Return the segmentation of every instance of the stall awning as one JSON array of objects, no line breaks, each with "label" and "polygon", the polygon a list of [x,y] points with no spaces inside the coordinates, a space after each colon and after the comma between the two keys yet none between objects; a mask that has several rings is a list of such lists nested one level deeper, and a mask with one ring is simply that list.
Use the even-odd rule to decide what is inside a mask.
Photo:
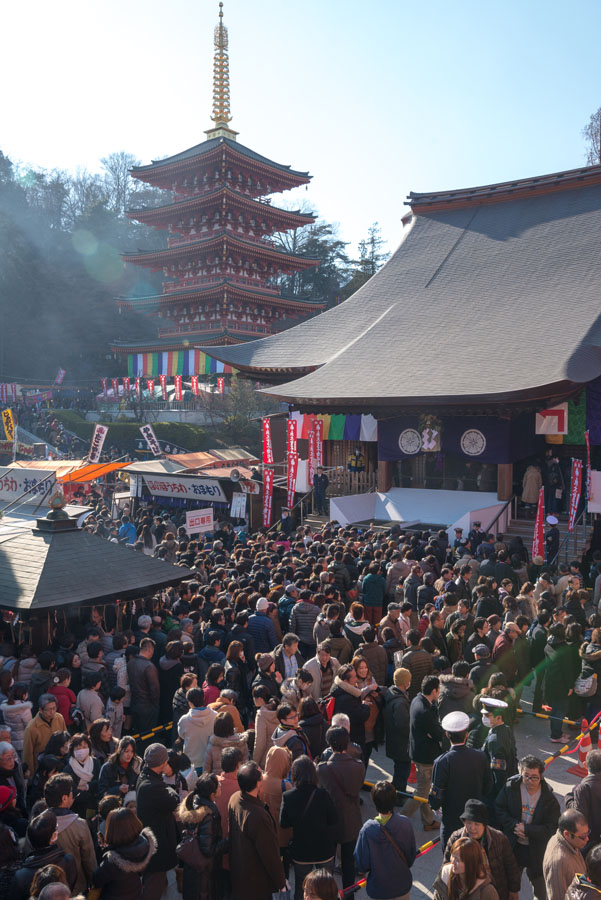
[{"label": "stall awning", "polygon": [[68,483],[75,482],[79,483],[86,482],[90,482],[102,477],[113,471],[125,468],[129,465],[129,462],[114,462],[108,463],[87,464],[65,475],[57,475],[57,480],[62,483]]}]

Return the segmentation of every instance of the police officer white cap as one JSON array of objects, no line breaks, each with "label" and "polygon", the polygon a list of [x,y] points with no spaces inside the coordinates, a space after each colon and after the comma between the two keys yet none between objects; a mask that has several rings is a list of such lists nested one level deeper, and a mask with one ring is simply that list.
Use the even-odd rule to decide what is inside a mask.
[{"label": "police officer white cap", "polygon": [[[508,703],[502,700],[494,698],[480,697],[479,702],[488,709],[491,710],[495,709],[499,710],[508,708]],[[499,715],[502,713],[498,712],[495,714]]]},{"label": "police officer white cap", "polygon": [[441,725],[444,730],[451,733],[459,733],[468,730],[470,722],[468,715],[460,711],[456,711],[447,714],[442,720]]}]

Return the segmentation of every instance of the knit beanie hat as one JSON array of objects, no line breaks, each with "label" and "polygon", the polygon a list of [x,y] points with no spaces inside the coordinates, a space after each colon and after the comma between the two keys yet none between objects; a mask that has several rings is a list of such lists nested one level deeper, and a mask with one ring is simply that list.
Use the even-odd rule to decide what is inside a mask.
[{"label": "knit beanie hat", "polygon": [[17,792],[15,788],[10,786],[0,786],[0,813],[5,811],[9,806],[12,800],[17,796]]},{"label": "knit beanie hat", "polygon": [[158,743],[154,743],[148,746],[144,754],[144,763],[150,768],[156,768],[164,764],[168,761],[168,752],[164,745]]},{"label": "knit beanie hat", "polygon": [[397,668],[394,672],[393,679],[395,686],[402,689],[408,687],[411,682],[412,677],[411,673],[408,669],[400,667],[402,668]]}]

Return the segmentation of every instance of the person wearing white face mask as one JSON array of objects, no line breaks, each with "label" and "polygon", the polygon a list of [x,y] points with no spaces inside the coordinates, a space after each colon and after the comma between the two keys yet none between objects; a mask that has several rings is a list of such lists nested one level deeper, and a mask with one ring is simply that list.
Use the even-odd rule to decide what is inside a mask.
[{"label": "person wearing white face mask", "polygon": [[98,781],[101,767],[99,762],[92,754],[92,747],[89,737],[82,733],[74,736],[71,740],[68,753],[68,759],[64,772],[73,778],[74,786],[74,793],[73,812],[85,819],[87,810],[96,808],[98,797]]},{"label": "person wearing white face mask", "polygon": [[481,696],[479,701],[482,708],[482,724],[490,729],[482,747],[488,758],[492,775],[493,786],[485,801],[494,815],[494,803],[498,794],[509,778],[517,773],[517,756],[513,732],[504,722],[504,711],[508,709],[508,703],[495,695],[499,689],[493,688],[490,695]]}]

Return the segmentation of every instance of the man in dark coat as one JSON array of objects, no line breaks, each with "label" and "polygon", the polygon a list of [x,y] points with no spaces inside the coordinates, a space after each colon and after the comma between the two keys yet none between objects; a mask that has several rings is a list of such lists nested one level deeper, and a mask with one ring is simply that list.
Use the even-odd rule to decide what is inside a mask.
[{"label": "man in dark coat", "polygon": [[451,857],[451,848],[456,840],[462,837],[468,837],[478,842],[486,854],[491,872],[491,880],[497,891],[500,900],[518,900],[521,881],[521,874],[508,839],[500,830],[488,826],[488,809],[483,802],[476,800],[468,800],[461,816],[463,826],[451,834],[443,851],[443,862],[449,862]]},{"label": "man in dark coat", "polygon": [[[559,803],[544,778],[544,763],[535,757],[527,756],[520,760],[519,773],[508,780],[497,797],[495,807],[498,824],[508,838],[520,869],[520,877],[524,868],[533,887],[535,897],[539,900],[544,900],[546,892],[543,874],[543,860],[547,844],[557,828],[560,811]],[[530,805],[526,804],[522,797],[522,786],[524,786]]]},{"label": "man in dark coat", "polygon": [[327,476],[323,471],[323,467],[319,466],[316,473],[313,478],[314,498],[317,515],[327,515],[326,498],[326,492],[329,485],[329,480]]},{"label": "man in dark coat", "polygon": [[532,711],[536,713],[542,712],[545,653],[545,648],[548,637],[549,625],[552,619],[551,613],[543,609],[539,614],[536,621],[532,623],[527,635],[530,645],[530,663],[532,671],[536,673],[536,680],[534,692]]},{"label": "man in dark coat", "polygon": [[411,682],[411,672],[404,668],[397,668],[393,675],[394,685],[388,689],[385,695],[384,717],[385,729],[385,755],[393,761],[394,768],[392,781],[397,791],[406,792],[408,776],[410,772],[411,762],[409,754],[410,719],[410,703],[408,693],[408,688]]},{"label": "man in dark coat", "polygon": [[565,800],[567,808],[573,808],[582,813],[586,820],[590,829],[589,841],[582,852],[585,857],[588,850],[601,842],[601,749],[591,749],[586,756],[586,766],[589,774],[575,785],[572,791],[567,794]]},{"label": "man in dark coat", "polygon": [[507,622],[503,628],[503,630],[495,642],[492,654],[492,660],[504,674],[506,678],[507,685],[511,687],[516,683],[517,675],[517,665],[514,652],[514,642],[520,634],[520,630],[514,622]]},{"label": "man in dark coat", "polygon": [[434,669],[433,660],[433,655],[425,650],[419,647],[421,636],[418,629],[410,629],[406,635],[406,640],[409,648],[403,653],[402,660],[402,666],[410,672],[412,677],[408,692],[410,702],[418,694],[424,678],[428,675],[432,674]]},{"label": "man in dark coat", "polygon": [[463,711],[454,711],[444,717],[441,724],[451,744],[451,748],[435,760],[432,777],[432,785],[429,798],[431,809],[442,809],[441,847],[445,847],[451,833],[461,827],[461,816],[468,800],[481,800],[490,792],[492,780],[486,754],[481,750],[466,747],[466,741],[470,724],[469,716]]},{"label": "man in dark coat", "polygon": [[[416,795],[423,798],[427,798],[431,789],[433,765],[435,760],[441,753],[444,733],[439,721],[437,704],[440,687],[439,677],[432,675],[424,678],[420,693],[411,701],[410,714],[410,757],[416,765],[417,774]],[[409,798],[400,811],[409,818],[419,807],[424,830],[438,830],[440,826],[428,804]]]},{"label": "man in dark coat", "polygon": [[350,740],[347,730],[341,727],[331,727],[325,736],[329,746],[333,752],[327,761],[319,763],[317,770],[319,784],[329,792],[338,813],[338,821],[334,828],[333,835],[340,848],[343,888],[353,884],[355,880],[355,869],[354,852],[356,841],[362,826],[362,820],[359,799],[365,776],[365,767],[361,761],[353,758],[348,752]]},{"label": "man in dark coat", "polygon": [[175,867],[178,861],[175,851],[177,840],[176,824],[173,814],[179,803],[178,793],[163,781],[162,774],[168,762],[168,752],[162,744],[154,743],[148,746],[144,755],[144,764],[136,785],[137,815],[143,825],[151,830],[155,837],[158,845],[157,851],[152,857],[144,874],[143,881],[143,900],[159,900],[167,884],[167,871]]},{"label": "man in dark coat", "polygon": [[515,741],[512,729],[505,723],[504,716],[508,714],[508,703],[494,694],[502,689],[494,688],[490,696],[481,695],[479,701],[482,707],[482,725],[489,730],[484,742],[483,749],[488,759],[492,777],[491,789],[484,799],[493,815],[495,799],[509,777],[515,775],[517,768]]},{"label": "man in dark coat", "polygon": [[230,866],[233,900],[271,900],[271,895],[285,888],[286,879],[280,855],[277,827],[268,808],[258,796],[262,773],[256,762],[252,761],[240,767],[237,773],[239,792],[234,793],[230,799],[228,807],[230,850]]}]

